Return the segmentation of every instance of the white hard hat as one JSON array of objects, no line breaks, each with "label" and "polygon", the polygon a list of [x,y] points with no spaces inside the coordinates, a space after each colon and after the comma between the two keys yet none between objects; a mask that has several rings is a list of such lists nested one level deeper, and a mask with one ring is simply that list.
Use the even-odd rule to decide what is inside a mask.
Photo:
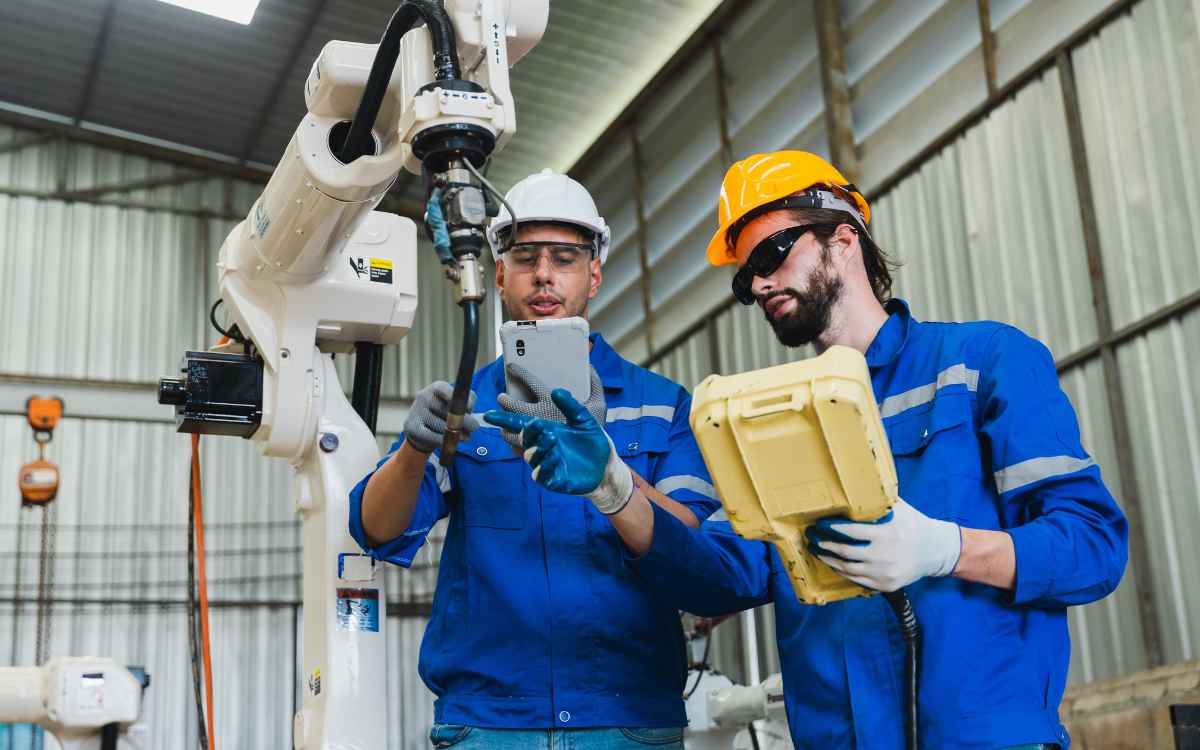
[{"label": "white hard hat", "polygon": [[[603,264],[607,258],[611,236],[610,229],[599,214],[592,196],[581,184],[568,176],[546,168],[521,180],[508,191],[505,198],[517,214],[518,225],[527,222],[552,222],[573,225],[585,230],[594,238],[596,255]],[[502,205],[498,216],[491,221],[487,231],[487,236],[494,255],[498,256],[504,244],[499,237],[500,233],[511,226],[512,218],[507,209]]]}]

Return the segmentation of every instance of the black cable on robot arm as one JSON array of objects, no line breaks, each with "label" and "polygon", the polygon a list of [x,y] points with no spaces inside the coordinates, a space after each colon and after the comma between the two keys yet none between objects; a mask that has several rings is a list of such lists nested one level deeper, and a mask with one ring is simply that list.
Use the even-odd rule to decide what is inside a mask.
[{"label": "black cable on robot arm", "polygon": [[440,3],[427,0],[406,0],[395,11],[382,37],[365,87],[345,142],[339,152],[339,159],[347,164],[372,150],[372,130],[386,94],[400,51],[401,38],[422,21],[429,28],[434,50],[435,79],[440,81],[460,78],[455,34],[448,15]]},{"label": "black cable on robot arm", "polygon": [[479,338],[479,303],[474,301],[465,301],[461,303],[464,324],[462,348],[449,410],[456,414],[466,414],[469,402],[470,390],[477,358]]}]

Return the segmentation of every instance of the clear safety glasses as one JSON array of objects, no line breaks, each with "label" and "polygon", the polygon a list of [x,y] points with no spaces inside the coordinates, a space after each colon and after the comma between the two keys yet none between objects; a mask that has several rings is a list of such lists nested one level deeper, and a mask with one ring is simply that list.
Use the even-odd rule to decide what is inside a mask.
[{"label": "clear safety glasses", "polygon": [[732,290],[736,299],[744,305],[754,304],[756,299],[752,289],[753,280],[756,276],[765,277],[774,274],[786,259],[797,241],[807,232],[815,228],[828,225],[812,224],[792,226],[776,232],[763,239],[751,250],[746,262],[736,273],[732,282]]},{"label": "clear safety glasses", "polygon": [[514,243],[501,257],[507,268],[514,273],[532,273],[536,271],[543,257],[548,258],[551,270],[561,273],[584,273],[588,268],[592,255],[593,247],[591,243],[570,243],[554,241],[530,241]]}]

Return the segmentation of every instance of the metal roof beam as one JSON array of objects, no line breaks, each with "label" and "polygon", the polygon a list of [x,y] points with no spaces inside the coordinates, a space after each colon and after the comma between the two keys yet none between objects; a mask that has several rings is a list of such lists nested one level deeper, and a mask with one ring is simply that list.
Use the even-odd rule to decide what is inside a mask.
[{"label": "metal roof beam", "polygon": [[62,200],[70,201],[87,200],[94,200],[110,193],[130,192],[137,190],[148,190],[166,187],[173,187],[199,180],[212,178],[211,176],[200,172],[188,172],[186,173],[107,184],[85,189],[63,191],[56,196]]},{"label": "metal roof beam", "polygon": [[813,0],[819,51],[821,81],[825,104],[826,131],[832,160],[842,174],[851,182],[858,183],[861,173],[854,132],[850,90],[848,82],[843,31],[838,0]]},{"label": "metal roof beam", "polygon": [[108,44],[112,22],[115,15],[117,0],[109,0],[102,19],[97,39],[88,68],[80,99],[75,110],[74,120],[76,124],[81,122],[90,104],[98,77],[98,73]]},{"label": "metal roof beam", "polygon": [[[46,377],[6,373],[0,373],[0,415],[25,416],[26,402],[30,395],[58,396],[64,400],[66,418],[96,420],[159,423],[175,423],[173,410],[157,403],[157,383]],[[378,434],[399,435],[411,404],[411,399],[381,399]]]},{"label": "metal roof beam", "polygon": [[44,144],[55,140],[57,136],[46,134],[39,134],[34,136],[24,137],[15,137],[8,142],[0,145],[0,155]]},{"label": "metal roof beam", "polygon": [[977,7],[981,36],[981,50],[983,58],[987,90],[989,98],[994,97],[998,89],[996,43],[996,37],[992,27],[990,11],[990,0],[977,0]]},{"label": "metal roof beam", "polygon": [[37,200],[60,201],[81,203],[104,207],[112,207],[132,210],[159,211],[187,217],[214,219],[237,222],[245,218],[245,214],[233,214],[209,209],[191,208],[134,201],[113,200],[85,197],[63,197],[70,194],[62,192],[30,190],[0,186],[0,196],[19,198],[32,198]]},{"label": "metal roof beam", "polygon": [[308,14],[301,32],[297,37],[277,75],[271,89],[271,93],[264,102],[243,146],[240,155],[241,162],[247,161],[260,141],[267,122],[279,99],[291,73],[308,43],[319,19],[326,7],[328,0],[317,0]]},{"label": "metal roof beam", "polygon": [[0,108],[0,124],[32,130],[50,136],[63,136],[72,141],[142,156],[195,169],[213,175],[230,177],[259,184],[266,184],[271,174],[271,170],[194,152],[182,146],[175,147],[139,137],[134,134],[108,130],[101,130],[61,121],[50,117],[24,113]]}]

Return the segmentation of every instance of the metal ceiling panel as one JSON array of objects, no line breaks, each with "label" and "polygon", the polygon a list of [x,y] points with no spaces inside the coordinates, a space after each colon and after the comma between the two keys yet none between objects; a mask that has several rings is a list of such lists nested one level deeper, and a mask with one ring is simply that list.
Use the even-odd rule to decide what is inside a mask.
[{"label": "metal ceiling panel", "polygon": [[99,32],[109,0],[73,0],[69,2],[45,2],[41,0],[5,0],[0,6],[0,29],[4,43],[0,45],[0,98],[28,106],[73,116],[80,101]]},{"label": "metal ceiling panel", "polygon": [[298,35],[303,34],[309,1],[263,0],[251,24],[244,26],[153,0],[118,0],[105,51],[100,59],[95,91],[84,119],[225,154],[238,154],[272,90],[280,64]]},{"label": "metal ceiling panel", "polygon": [[[398,0],[263,0],[251,24],[244,26],[152,0],[85,0],[48,4],[31,0],[11,0],[0,7],[0,28],[7,32],[0,53],[0,100],[70,117],[76,117],[86,81],[95,76],[84,121],[269,165],[276,164],[304,111],[303,82],[320,49],[331,39],[377,43]],[[502,188],[547,165],[565,169],[661,65],[717,5],[717,0],[672,0],[650,3],[636,0],[554,0],[546,39],[513,70],[512,85],[518,104],[518,134],[493,167],[492,175]],[[98,44],[105,11],[111,5],[114,11],[103,45]],[[412,198],[420,192],[409,183]]]}]

